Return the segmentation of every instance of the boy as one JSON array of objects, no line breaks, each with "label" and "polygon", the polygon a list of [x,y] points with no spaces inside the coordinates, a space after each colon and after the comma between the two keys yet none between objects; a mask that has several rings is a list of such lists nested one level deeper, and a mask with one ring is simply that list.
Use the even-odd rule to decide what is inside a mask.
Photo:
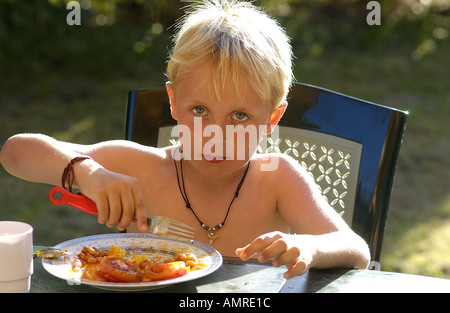
[{"label": "boy", "polygon": [[[80,145],[58,141],[43,135],[19,135],[11,137],[0,152],[0,161],[9,173],[26,180],[56,185],[60,183],[62,170],[73,168],[73,185],[96,203],[99,211],[98,221],[110,227],[117,225],[119,230],[146,231],[146,216],[161,215],[173,218],[197,228],[195,240],[212,245],[225,256],[238,255],[243,261],[255,256],[260,261],[272,260],[273,266],[287,266],[286,278],[302,274],[310,267],[348,267],[366,268],[370,259],[366,243],[352,231],[322,197],[310,177],[299,164],[287,156],[275,154],[265,155],[255,154],[256,145],[249,132],[256,132],[256,141],[265,133],[271,133],[287,108],[286,98],[291,82],[291,51],[286,34],[273,20],[250,4],[233,1],[210,1],[190,12],[180,24],[168,66],[169,81],[167,87],[173,117],[180,127],[180,145],[158,149],[124,141],[113,141],[90,145]],[[243,135],[245,140],[245,153],[238,154]],[[269,163],[277,165],[269,170],[262,170]],[[130,223],[135,215],[138,229]],[[225,130],[231,126],[235,131],[231,133]]]}]

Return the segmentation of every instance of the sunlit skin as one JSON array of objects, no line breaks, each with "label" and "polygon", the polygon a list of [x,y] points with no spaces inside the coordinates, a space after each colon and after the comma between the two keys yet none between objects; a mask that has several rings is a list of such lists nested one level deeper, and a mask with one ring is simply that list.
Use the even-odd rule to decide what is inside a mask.
[{"label": "sunlit skin", "polygon": [[[254,126],[253,129],[266,129],[265,133],[270,132],[271,127],[275,126],[287,106],[285,104],[275,109],[266,101],[260,99],[248,84],[241,86],[244,96],[241,100],[235,96],[236,92],[229,86],[218,96],[211,92],[211,86],[207,84],[199,84],[209,68],[201,68],[182,80],[175,88],[172,83],[168,82],[167,87],[171,103],[172,117],[176,119],[178,124],[188,126],[191,135],[195,133],[194,118],[201,118],[202,132],[195,138],[189,140],[190,147],[185,146],[183,138],[181,140],[185,153],[192,153],[190,159],[185,161],[187,172],[195,168],[196,172],[189,175],[200,175],[199,179],[205,179],[209,176],[213,177],[215,182],[224,175],[242,175],[246,164],[257,148],[257,142],[252,144],[250,149],[248,135],[245,141],[246,147],[242,150],[246,151],[244,160],[239,160],[237,153],[242,147],[238,146],[237,135],[230,138],[222,138],[214,134],[206,136],[204,131],[210,124],[221,128],[223,136],[227,135],[226,126],[235,126],[239,125],[243,127]],[[221,155],[215,154],[206,155],[206,151],[214,150],[216,149],[206,149],[205,145],[212,148],[222,145]],[[227,143],[233,145],[234,154],[230,155],[226,148]],[[193,146],[201,142],[201,148]],[[209,162],[196,162],[195,160],[211,161]],[[262,134],[258,132],[258,141]]]},{"label": "sunlit skin", "polygon": [[[286,265],[286,278],[304,273],[309,267],[366,267],[369,261],[369,255],[366,243],[353,233],[339,216],[324,200],[312,179],[296,161],[287,156],[275,154],[265,155],[254,154],[254,148],[249,150],[244,160],[234,159],[216,160],[212,162],[203,156],[196,160],[184,160],[183,165],[185,187],[194,211],[206,225],[214,226],[222,222],[249,160],[250,166],[239,195],[232,206],[225,224],[218,232],[213,247],[226,256],[238,256],[243,260],[255,258],[262,262],[271,260],[274,266]],[[185,203],[179,191],[173,156],[179,147],[153,148],[122,140],[104,142],[92,145],[83,145],[61,142],[44,135],[23,134],[11,137],[5,144],[0,153],[0,161],[7,171],[16,176],[29,181],[59,185],[62,171],[70,160],[79,155],[87,155],[93,158],[74,164],[75,187],[96,203],[99,212],[98,221],[110,227],[116,226],[129,231],[146,231],[146,217],[154,215],[166,216],[196,227],[195,240],[209,244],[209,238]],[[220,97],[210,91],[209,81],[199,85],[208,68],[199,68],[177,85],[167,84],[173,116],[180,125],[185,125],[190,129],[194,127],[194,118],[202,118],[203,129],[209,125],[217,125],[221,128],[236,124],[262,126],[267,133],[276,125],[287,105],[282,104],[276,109],[258,97],[248,83],[242,87],[242,97],[234,97],[234,91],[226,85]],[[261,166],[276,159],[278,165],[273,171],[262,171]],[[202,138],[202,147],[207,144],[212,137]],[[131,222],[136,215],[138,226]],[[227,143],[232,138],[225,138]],[[290,234],[290,229],[297,234]]]}]

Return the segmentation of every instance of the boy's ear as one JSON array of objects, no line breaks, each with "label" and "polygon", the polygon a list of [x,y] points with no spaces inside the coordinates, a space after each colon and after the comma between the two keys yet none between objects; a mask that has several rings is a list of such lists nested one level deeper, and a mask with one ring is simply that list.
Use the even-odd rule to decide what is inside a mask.
[{"label": "boy's ear", "polygon": [[283,102],[285,103],[281,103],[278,108],[275,109],[272,113],[270,117],[269,123],[268,123],[265,131],[264,134],[265,135],[271,134],[273,130],[276,126],[282,117],[287,107],[287,103]]},{"label": "boy's ear", "polygon": [[169,98],[171,113],[172,117],[176,120],[177,120],[176,115],[175,104],[174,95],[174,91],[173,84],[169,81],[167,82],[166,83],[166,87]]}]

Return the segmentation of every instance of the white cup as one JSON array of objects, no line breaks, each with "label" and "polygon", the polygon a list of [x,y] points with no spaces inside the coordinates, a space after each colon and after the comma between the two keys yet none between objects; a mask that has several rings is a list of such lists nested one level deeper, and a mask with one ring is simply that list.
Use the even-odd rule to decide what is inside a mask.
[{"label": "white cup", "polygon": [[33,229],[30,225],[22,222],[10,221],[0,221],[0,292],[5,293],[12,293],[29,292],[30,288],[31,278],[33,271],[33,241],[32,237]]}]

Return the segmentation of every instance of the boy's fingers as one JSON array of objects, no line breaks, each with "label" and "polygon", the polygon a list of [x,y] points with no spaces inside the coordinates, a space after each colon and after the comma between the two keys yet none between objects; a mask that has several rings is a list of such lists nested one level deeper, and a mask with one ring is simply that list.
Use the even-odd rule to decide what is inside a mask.
[{"label": "boy's fingers", "polygon": [[140,232],[145,232],[147,231],[149,226],[147,222],[147,218],[146,216],[142,216],[140,217],[136,217],[136,221]]},{"label": "boy's fingers", "polygon": [[281,237],[275,233],[270,233],[258,237],[252,242],[244,248],[238,249],[239,256],[242,260],[246,261],[247,260],[253,256],[259,253],[268,247],[275,241]]},{"label": "boy's fingers", "polygon": [[292,247],[288,249],[286,249],[276,257],[273,261],[274,266],[278,266],[285,265],[288,269],[295,265],[300,257],[301,253],[300,249],[297,247]]},{"label": "boy's fingers", "polygon": [[134,203],[135,209],[134,214],[136,218],[138,227],[141,232],[143,232],[147,231],[148,227],[147,220],[147,216],[146,209],[144,203],[144,199],[141,191],[139,187],[137,187],[133,189],[133,193]]},{"label": "boy's fingers", "polygon": [[245,247],[240,249],[238,252],[241,259],[241,260],[246,261],[252,257],[256,254],[261,250],[263,249],[263,246],[261,246],[261,242],[257,241],[256,243],[255,241]]},{"label": "boy's fingers", "polygon": [[115,193],[113,193],[108,195],[109,213],[109,217],[106,225],[109,227],[112,227],[118,223],[121,218],[122,214],[122,207],[121,200],[119,195]]},{"label": "boy's fingers", "polygon": [[278,239],[274,241],[262,251],[258,257],[258,260],[262,263],[267,261],[268,260],[273,260],[277,258],[281,255],[284,254],[287,249],[287,245],[285,241],[280,239]]},{"label": "boy's fingers", "polygon": [[117,228],[120,231],[124,230],[132,221],[134,216],[134,204],[131,192],[129,192],[122,195],[121,196],[122,211],[122,215],[120,219],[120,222]]},{"label": "boy's fingers", "polygon": [[301,259],[297,261],[294,266],[292,266],[286,273],[285,271],[284,277],[287,279],[292,278],[292,277],[301,275],[305,273],[307,269],[307,265],[305,261]]},{"label": "boy's fingers", "polygon": [[103,224],[108,220],[109,214],[109,206],[107,200],[107,199],[102,197],[102,198],[96,200],[95,202],[97,207],[98,215],[98,223]]},{"label": "boy's fingers", "polygon": [[245,261],[246,260],[248,259],[247,255],[245,253],[246,249],[249,245],[246,246],[241,248],[236,249],[235,254],[240,258]]}]

